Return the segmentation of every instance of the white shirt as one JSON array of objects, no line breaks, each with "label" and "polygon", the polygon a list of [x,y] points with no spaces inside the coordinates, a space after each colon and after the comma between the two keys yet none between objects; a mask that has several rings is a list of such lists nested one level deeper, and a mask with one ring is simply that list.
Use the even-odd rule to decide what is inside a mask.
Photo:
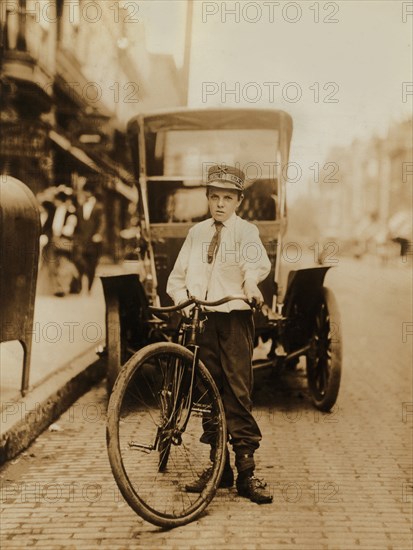
[{"label": "white shirt", "polygon": [[65,223],[66,213],[67,215],[67,209],[65,204],[60,204],[56,209],[54,215],[52,226],[52,232],[54,236],[59,237],[62,235],[63,228]]},{"label": "white shirt", "polygon": [[[189,294],[201,299],[206,299],[210,301],[218,300],[228,295],[244,294],[243,285],[246,279],[251,279],[257,284],[266,278],[270,271],[271,265],[264,247],[260,239],[258,229],[255,225],[240,218],[234,213],[223,225],[219,247],[212,263],[208,265],[207,258],[208,247],[215,232],[214,218],[210,218],[196,225],[190,229],[168,280],[166,291],[176,304],[187,299]],[[239,300],[208,309],[215,311],[228,312],[232,310],[249,309],[248,304]]]},{"label": "white shirt", "polygon": [[87,199],[83,205],[83,219],[87,221],[88,220],[90,219],[92,211],[96,203],[96,198],[92,196],[88,200]]}]

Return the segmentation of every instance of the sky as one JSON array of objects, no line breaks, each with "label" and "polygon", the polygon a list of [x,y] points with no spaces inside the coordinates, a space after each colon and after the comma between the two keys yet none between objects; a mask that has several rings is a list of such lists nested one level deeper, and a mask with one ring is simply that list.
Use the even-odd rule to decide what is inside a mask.
[{"label": "sky", "polygon": [[[299,163],[303,170],[302,182],[314,173],[308,168],[318,162],[322,167],[329,149],[336,145],[348,145],[357,137],[365,139],[374,134],[384,135],[390,124],[411,116],[413,92],[412,60],[413,4],[405,1],[347,0],[331,2],[319,1],[208,2],[195,0],[194,5],[190,74],[189,104],[198,107],[243,107],[284,109],[293,116],[294,128],[290,160]],[[177,63],[181,64],[186,0],[151,2],[152,14],[148,16],[147,45],[154,51],[168,51],[174,54]]]},{"label": "sky", "polygon": [[[139,9],[136,13],[139,20],[143,22],[145,26],[145,33],[146,45],[149,51],[153,53],[167,53],[174,56],[175,62],[178,67],[182,66],[184,55],[185,31],[187,4],[187,0],[142,0],[134,2],[123,0],[125,5],[132,4]],[[131,10],[131,6],[127,9]]]}]

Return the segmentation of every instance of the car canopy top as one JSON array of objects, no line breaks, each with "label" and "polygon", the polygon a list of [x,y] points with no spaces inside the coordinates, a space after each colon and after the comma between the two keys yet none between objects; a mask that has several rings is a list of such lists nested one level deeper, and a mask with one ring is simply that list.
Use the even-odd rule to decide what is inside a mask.
[{"label": "car canopy top", "polygon": [[162,131],[185,130],[238,129],[285,129],[287,141],[291,140],[292,128],[292,120],[289,114],[280,110],[258,109],[183,109],[172,111],[162,111],[150,114],[140,115],[131,119],[128,125],[128,131],[136,132],[136,126],[144,126],[146,133],[156,133]]}]

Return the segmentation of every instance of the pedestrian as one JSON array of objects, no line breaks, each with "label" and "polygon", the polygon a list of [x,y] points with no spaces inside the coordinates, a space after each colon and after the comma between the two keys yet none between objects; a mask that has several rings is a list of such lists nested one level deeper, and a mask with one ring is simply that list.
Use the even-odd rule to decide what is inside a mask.
[{"label": "pedestrian", "polygon": [[39,200],[39,205],[41,228],[40,242],[39,259],[39,269],[43,263],[43,251],[45,247],[52,237],[52,226],[55,210],[56,208],[53,201],[45,199],[46,200]]},{"label": "pedestrian", "polygon": [[42,235],[45,239],[41,239],[42,247],[42,268],[45,267],[48,273],[49,282],[53,294],[58,297],[63,297],[71,292],[74,283],[78,277],[78,272],[73,261],[73,234],[77,223],[76,210],[72,201],[72,189],[63,186],[59,186],[54,197],[53,205],[45,201],[43,204],[43,218]]},{"label": "pedestrian", "polygon": [[88,282],[88,291],[90,292],[92,287],[98,262],[102,252],[102,248],[104,221],[104,210],[99,195],[96,191],[95,185],[91,182],[87,181],[82,190],[83,200],[78,209],[78,222],[75,233],[75,259],[80,275],[80,282],[85,274]]},{"label": "pedestrian", "polygon": [[[210,213],[212,217],[197,224],[190,229],[168,280],[167,292],[176,304],[183,302],[190,296],[213,301],[229,295],[244,294],[250,301],[262,305],[263,297],[257,285],[266,278],[270,271],[270,262],[259,236],[258,228],[235,214],[243,199],[245,175],[238,168],[222,165],[215,165],[209,169],[206,192]],[[238,474],[236,485],[239,494],[257,503],[270,503],[272,499],[265,482],[255,477],[254,453],[258,448],[262,437],[259,427],[252,414],[252,401],[251,397],[253,386],[252,357],[254,342],[254,325],[252,310],[244,301],[236,300],[220,306],[208,308],[205,332],[199,335],[200,358],[211,373],[222,397],[231,445],[235,454],[235,464]],[[227,448],[225,466],[220,487],[232,487],[235,480]],[[187,492],[202,492],[209,477],[208,469],[191,485],[186,486]],[[204,432],[201,441],[208,444],[208,435]]]}]

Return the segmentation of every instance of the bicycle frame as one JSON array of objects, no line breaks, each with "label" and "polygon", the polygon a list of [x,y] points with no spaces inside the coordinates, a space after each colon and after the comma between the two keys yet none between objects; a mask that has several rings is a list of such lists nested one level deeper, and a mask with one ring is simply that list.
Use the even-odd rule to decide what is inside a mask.
[{"label": "bicycle frame", "polygon": [[[193,393],[195,374],[199,360],[199,346],[196,342],[196,336],[202,329],[203,321],[199,319],[200,306],[196,304],[191,317],[191,323],[182,323],[178,336],[178,343],[189,349],[193,354],[193,361],[189,371],[190,380],[187,393],[188,406],[186,415],[180,433],[184,432],[188,423],[193,408],[193,403],[192,399]],[[180,393],[178,396],[177,402],[179,402],[184,392],[184,388],[181,384]],[[186,337],[189,333],[189,338],[186,342]],[[197,412],[202,412],[201,410],[197,409]]]},{"label": "bicycle frame", "polygon": [[[184,319],[179,332],[179,342],[156,342],[144,347],[131,357],[117,379],[108,405],[107,444],[110,463],[116,481],[126,502],[144,519],[162,527],[173,527],[185,524],[197,518],[212,500],[219,485],[224,468],[227,432],[224,406],[218,389],[206,366],[200,360],[196,335],[202,329],[203,319],[200,313],[202,306],[217,305],[234,298],[229,297],[217,303],[200,301],[192,298],[186,302],[169,308],[151,308],[153,313],[160,313],[177,311],[191,305],[195,306],[189,319]],[[207,472],[206,483],[201,493],[193,492],[191,488],[202,472]]]},{"label": "bicycle frame", "polygon": [[[183,309],[189,305],[194,304],[194,307],[191,313],[190,322],[183,321],[179,329],[178,336],[178,344],[190,350],[193,354],[193,359],[191,367],[187,368],[179,388],[177,397],[175,401],[174,407],[169,416],[169,420],[167,425],[158,428],[154,444],[149,450],[153,450],[159,448],[159,444],[163,435],[167,429],[168,425],[174,425],[175,414],[178,414],[177,407],[181,402],[184,397],[187,402],[186,412],[184,416],[179,428],[175,428],[174,432],[171,436],[172,443],[179,444],[181,437],[187,427],[192,411],[198,412],[204,414],[206,411],[201,408],[194,406],[192,399],[193,395],[195,375],[199,362],[199,346],[196,342],[196,337],[198,333],[202,332],[204,324],[207,320],[199,318],[202,305],[219,305],[228,301],[241,299],[249,303],[245,296],[229,296],[215,302],[209,302],[198,300],[192,297],[187,301],[182,303],[177,306],[163,307],[156,307],[150,306],[148,309],[154,313],[160,313],[171,312]],[[189,379],[188,382],[184,379],[186,374]],[[177,438],[176,443],[173,438]]]}]

